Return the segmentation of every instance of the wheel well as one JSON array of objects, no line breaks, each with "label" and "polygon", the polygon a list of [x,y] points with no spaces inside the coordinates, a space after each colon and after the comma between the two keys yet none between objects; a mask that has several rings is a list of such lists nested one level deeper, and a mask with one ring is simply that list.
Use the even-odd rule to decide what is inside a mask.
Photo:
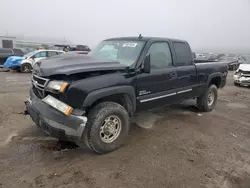
[{"label": "wheel well", "polygon": [[100,103],[110,101],[110,102],[114,102],[119,104],[123,106],[128,112],[130,116],[132,116],[134,112],[133,105],[131,100],[128,94],[115,94],[113,95],[112,95],[99,99],[92,104],[90,108],[90,109],[94,106],[95,106]]},{"label": "wheel well", "polygon": [[221,84],[221,78],[219,77],[215,77],[213,78],[212,78],[209,85],[212,85],[213,84],[217,86],[217,88],[219,88]]},{"label": "wheel well", "polygon": [[27,64],[32,65],[31,63],[26,61],[27,62],[23,62],[21,65]]}]

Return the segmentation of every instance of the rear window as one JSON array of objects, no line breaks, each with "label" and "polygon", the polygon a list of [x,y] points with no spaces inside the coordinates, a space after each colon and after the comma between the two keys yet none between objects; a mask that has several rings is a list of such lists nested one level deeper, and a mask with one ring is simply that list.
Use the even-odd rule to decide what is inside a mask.
[{"label": "rear window", "polygon": [[176,60],[175,64],[178,66],[184,66],[192,64],[192,54],[190,50],[190,48],[186,43],[182,42],[174,42],[173,44],[176,56]]}]

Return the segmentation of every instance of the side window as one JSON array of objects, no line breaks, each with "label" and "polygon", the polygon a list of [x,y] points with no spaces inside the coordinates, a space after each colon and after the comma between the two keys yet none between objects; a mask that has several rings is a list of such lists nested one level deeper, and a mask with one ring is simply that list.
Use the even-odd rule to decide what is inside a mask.
[{"label": "side window", "polygon": [[192,62],[192,54],[190,50],[190,48],[186,43],[180,42],[173,42],[174,49],[176,54],[176,62],[175,62],[177,66],[183,66],[190,65]]},{"label": "side window", "polygon": [[63,53],[64,52],[56,52],[58,56],[59,55]]},{"label": "side window", "polygon": [[53,51],[48,51],[48,57],[51,57],[57,55],[57,52]]},{"label": "side window", "polygon": [[46,51],[42,51],[44,52],[39,52],[34,55],[33,57],[36,58],[46,57]]},{"label": "side window", "polygon": [[148,52],[150,55],[151,65],[152,69],[158,69],[162,68],[171,67],[172,65],[172,58],[170,50],[168,43],[164,42],[154,42],[150,47]]}]

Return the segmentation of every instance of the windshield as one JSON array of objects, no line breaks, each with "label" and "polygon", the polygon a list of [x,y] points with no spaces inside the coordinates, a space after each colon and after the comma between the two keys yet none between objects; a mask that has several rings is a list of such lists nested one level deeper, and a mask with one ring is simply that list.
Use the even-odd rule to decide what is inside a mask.
[{"label": "windshield", "polygon": [[24,55],[25,59],[27,57],[29,57],[38,52],[37,50],[30,52]]},{"label": "windshield", "polygon": [[138,58],[145,43],[146,42],[140,41],[131,41],[115,40],[112,40],[108,41],[102,41],[96,48],[91,51],[88,55],[103,57],[107,59],[120,61],[120,63],[125,65],[130,66],[136,62]]}]

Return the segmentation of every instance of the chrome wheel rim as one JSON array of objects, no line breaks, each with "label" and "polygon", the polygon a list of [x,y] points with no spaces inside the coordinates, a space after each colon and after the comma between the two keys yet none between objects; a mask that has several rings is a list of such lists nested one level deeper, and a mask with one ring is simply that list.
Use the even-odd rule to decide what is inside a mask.
[{"label": "chrome wheel rim", "polygon": [[208,106],[211,106],[214,102],[215,97],[214,92],[213,93],[212,91],[208,93],[208,97],[207,102]]},{"label": "chrome wheel rim", "polygon": [[24,72],[29,72],[29,67],[30,66],[26,65],[24,67]]},{"label": "chrome wheel rim", "polygon": [[120,134],[121,130],[121,122],[120,118],[114,115],[111,115],[106,118],[102,124],[102,126],[100,128],[100,137],[102,141],[106,143],[110,143],[117,139]]}]

